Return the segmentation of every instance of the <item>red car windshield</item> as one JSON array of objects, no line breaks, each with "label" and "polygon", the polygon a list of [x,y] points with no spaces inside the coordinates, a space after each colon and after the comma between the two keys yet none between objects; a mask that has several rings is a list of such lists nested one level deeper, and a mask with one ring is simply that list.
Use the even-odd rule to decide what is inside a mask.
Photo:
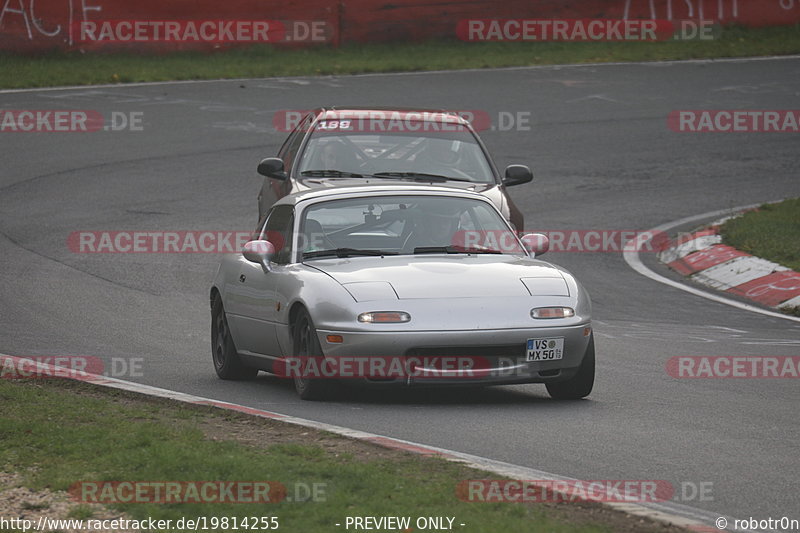
[{"label": "red car windshield", "polygon": [[471,131],[461,124],[436,121],[422,121],[363,119],[321,120],[316,126],[302,155],[299,166],[300,176],[349,175],[382,175],[386,177],[441,177],[459,181],[494,183],[490,165],[483,151]]}]

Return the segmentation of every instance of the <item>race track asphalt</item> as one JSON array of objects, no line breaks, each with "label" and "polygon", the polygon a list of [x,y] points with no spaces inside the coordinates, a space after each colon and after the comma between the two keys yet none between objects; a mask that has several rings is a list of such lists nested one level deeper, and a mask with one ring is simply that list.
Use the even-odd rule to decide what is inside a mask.
[{"label": "race track asphalt", "polygon": [[0,352],[15,355],[83,355],[141,361],[141,372],[120,378],[469,453],[580,479],[668,480],[679,489],[712,483],[712,499],[683,498],[684,505],[741,518],[798,517],[797,492],[800,390],[797,379],[678,380],[665,373],[666,360],[677,355],[800,355],[800,327],[795,323],[721,305],[652,281],[629,269],[620,253],[551,253],[544,257],[575,272],[593,297],[598,360],[597,383],[588,401],[552,402],[542,385],[509,386],[476,391],[350,391],[333,403],[301,402],[289,384],[265,375],[250,383],[222,382],[215,377],[210,357],[208,291],[219,258],[214,254],[81,254],[72,252],[66,242],[71,232],[93,230],[252,230],[256,221],[256,197],[262,181],[254,171],[260,158],[274,155],[286,135],[272,125],[275,112],[328,104],[399,106],[481,110],[496,120],[500,113],[529,113],[530,131],[487,130],[481,134],[499,165],[525,163],[534,170],[535,182],[510,189],[530,229],[643,230],[690,215],[800,195],[798,133],[675,133],[666,126],[669,112],[684,109],[797,109],[800,92],[800,58],[762,60],[553,67],[388,75],[222,81],[0,93],[0,109],[78,109],[143,114],[143,131],[103,131],[91,133],[2,133],[0,188]]}]

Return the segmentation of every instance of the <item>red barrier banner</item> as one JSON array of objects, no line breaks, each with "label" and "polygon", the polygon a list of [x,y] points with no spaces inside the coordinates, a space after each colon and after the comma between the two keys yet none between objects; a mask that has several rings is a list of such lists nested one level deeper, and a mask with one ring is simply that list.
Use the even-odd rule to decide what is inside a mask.
[{"label": "red barrier banner", "polygon": [[[29,53],[49,51],[56,49],[154,51],[207,50],[265,42],[279,46],[337,45],[343,42],[410,42],[457,37],[460,20],[529,20],[542,21],[587,20],[628,21],[625,25],[640,25],[642,21],[709,21],[719,25],[736,24],[753,27],[800,24],[800,0],[587,0],[580,2],[512,0],[497,2],[489,0],[455,0],[445,3],[427,3],[420,0],[395,0],[390,3],[371,0],[306,0],[279,3],[260,0],[229,0],[223,3],[209,0],[142,0],[135,2],[116,0],[7,0],[0,5],[0,50]],[[232,38],[224,28],[215,38],[201,38],[203,30],[210,37],[211,26],[198,27],[197,23],[215,21],[270,21],[272,30],[265,30],[270,39],[264,39],[264,28],[259,26]],[[126,40],[136,21],[140,24],[140,35],[154,34],[155,28],[143,29],[148,23],[167,22],[178,24],[180,38],[165,40],[149,39],[145,41]],[[119,24],[111,34],[116,39],[80,39],[80,28],[94,28],[97,36],[106,22],[110,27],[115,20]],[[606,33],[613,38],[618,34],[613,26]],[[596,25],[586,29],[588,35],[597,29]]]}]

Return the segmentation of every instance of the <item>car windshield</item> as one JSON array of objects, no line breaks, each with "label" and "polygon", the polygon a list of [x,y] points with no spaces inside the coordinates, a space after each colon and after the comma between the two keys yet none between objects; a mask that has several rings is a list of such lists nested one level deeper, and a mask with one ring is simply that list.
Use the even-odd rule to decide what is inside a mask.
[{"label": "car windshield", "polygon": [[433,195],[384,195],[340,200],[330,200],[316,203],[304,210],[300,223],[300,249],[304,259],[363,255],[432,254],[504,254],[525,255],[518,240],[503,218],[490,203],[478,199]]},{"label": "car windshield", "polygon": [[484,183],[494,183],[494,178],[485,155],[472,132],[463,125],[438,121],[419,121],[366,118],[349,120],[323,120],[316,125],[303,152],[299,165],[299,172],[302,177],[359,177],[368,175],[386,179],[413,179],[439,181],[451,180]]}]

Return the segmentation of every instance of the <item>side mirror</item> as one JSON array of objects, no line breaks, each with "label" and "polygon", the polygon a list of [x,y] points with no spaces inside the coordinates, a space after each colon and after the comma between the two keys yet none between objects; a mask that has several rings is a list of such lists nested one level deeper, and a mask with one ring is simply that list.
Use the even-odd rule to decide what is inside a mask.
[{"label": "side mirror", "polygon": [[549,238],[545,235],[541,233],[530,233],[522,236],[521,241],[531,257],[537,257],[546,253],[549,249]]},{"label": "side mirror", "polygon": [[275,247],[271,242],[264,240],[255,240],[245,243],[242,252],[243,257],[247,260],[251,262],[260,264],[265,272],[271,271],[271,258],[275,252]]},{"label": "side mirror", "polygon": [[532,181],[533,177],[530,168],[524,165],[509,165],[505,170],[505,176],[502,181],[503,185],[507,186],[511,186],[526,183]]},{"label": "side mirror", "polygon": [[279,158],[264,158],[259,164],[257,168],[258,173],[264,176],[284,181],[289,178],[284,169],[284,162]]}]

